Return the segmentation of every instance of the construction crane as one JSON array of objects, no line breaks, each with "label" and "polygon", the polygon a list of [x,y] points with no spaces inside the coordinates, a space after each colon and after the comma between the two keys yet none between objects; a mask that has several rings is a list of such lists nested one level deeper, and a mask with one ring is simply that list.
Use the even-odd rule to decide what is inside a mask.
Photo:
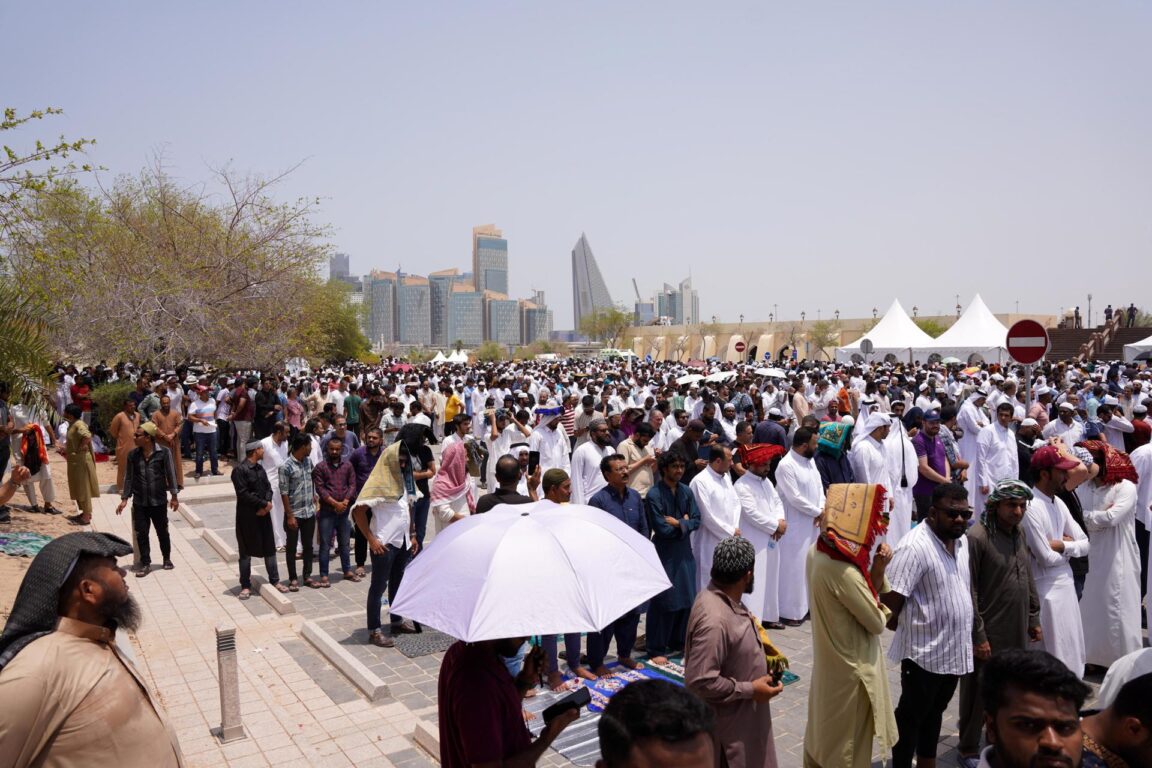
[{"label": "construction crane", "polygon": [[638,303],[643,303],[636,279],[632,278],[635,293],[636,293]]}]

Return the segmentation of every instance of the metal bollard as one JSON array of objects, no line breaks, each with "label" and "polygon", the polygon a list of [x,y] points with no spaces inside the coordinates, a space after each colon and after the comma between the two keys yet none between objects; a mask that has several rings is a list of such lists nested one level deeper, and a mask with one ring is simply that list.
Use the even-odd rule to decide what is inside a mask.
[{"label": "metal bollard", "polygon": [[218,735],[221,743],[228,743],[247,738],[241,719],[238,674],[238,663],[236,649],[235,627],[219,624],[216,629],[221,715],[221,724]]}]

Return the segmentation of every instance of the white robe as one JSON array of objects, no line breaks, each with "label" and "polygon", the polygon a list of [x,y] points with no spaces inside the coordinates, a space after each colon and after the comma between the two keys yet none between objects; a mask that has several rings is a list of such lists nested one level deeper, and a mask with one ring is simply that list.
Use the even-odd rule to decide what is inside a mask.
[{"label": "white robe", "polygon": [[[1014,432],[994,422],[980,431],[977,444],[977,486],[971,500],[974,509],[983,510],[987,497],[998,481],[1005,479],[1019,480],[1019,458]],[[979,491],[982,486],[987,488],[988,492]]]},{"label": "white robe", "polygon": [[554,431],[544,424],[535,428],[528,439],[530,450],[539,451],[540,455],[540,465],[542,474],[550,469],[557,468],[569,473],[571,468],[569,453],[570,446],[568,437],[563,426],[559,424]]},{"label": "white robe", "polygon": [[1103,436],[1110,445],[1118,451],[1125,452],[1124,434],[1129,434],[1134,432],[1134,427],[1128,419],[1114,412],[1111,418],[1106,422],[1101,422],[1103,429]]},{"label": "white robe", "polygon": [[902,424],[894,424],[884,443],[885,454],[891,479],[891,490],[893,506],[889,513],[890,517],[888,531],[882,539],[894,549],[911,530],[914,505],[913,487],[918,478],[919,466],[915,448],[905,432]]},{"label": "white robe", "polygon": [[735,535],[736,528],[740,528],[740,502],[728,474],[719,475],[709,465],[694,476],[689,486],[693,493],[701,515],[701,525],[692,536],[691,543],[697,566],[697,591],[705,591],[709,582],[715,547],[720,541]]},{"label": "white robe", "polygon": [[983,411],[977,408],[970,398],[960,406],[957,419],[957,426],[963,431],[963,436],[958,443],[961,458],[970,464],[968,471],[966,484],[968,489],[969,500],[975,501],[977,467],[977,441],[980,431],[989,424],[988,418]]},{"label": "white robe", "polygon": [[286,545],[286,533],[284,525],[284,508],[279,486],[279,479],[278,472],[279,468],[287,459],[289,446],[287,439],[278,446],[270,435],[269,436],[261,440],[264,450],[261,465],[265,470],[273,491],[272,501],[273,507],[271,511],[275,543],[278,548]]},{"label": "white robe", "polygon": [[779,549],[773,535],[779,527],[779,521],[786,518],[782,503],[770,480],[760,478],[748,471],[733,484],[740,503],[740,533],[751,542],[756,550],[753,592],[742,599],[744,603],[760,621],[778,622],[779,618]]},{"label": "white robe", "polygon": [[1082,505],[1085,525],[1092,538],[1089,568],[1080,605],[1085,641],[1086,662],[1107,667],[1123,656],[1142,648],[1140,576],[1141,566],[1134,525],[1138,493],[1136,485],[1126,479],[1115,484],[1099,486],[1094,482],[1083,483],[1076,491]]},{"label": "white robe", "polygon": [[[1088,539],[1062,500],[1047,496],[1037,488],[1034,497],[1029,503],[1023,525],[1030,556],[1030,563],[1040,603],[1040,614],[1044,649],[1059,659],[1080,678],[1083,674],[1085,661],[1085,641],[1080,609],[1069,559],[1088,555],[1090,548]],[[1064,553],[1053,552],[1049,542],[1062,539],[1066,534],[1074,541],[1064,541]]]},{"label": "white robe", "polygon": [[777,491],[784,508],[788,531],[779,543],[781,579],[779,589],[780,616],[799,621],[808,613],[808,593],[806,579],[806,562],[808,551],[818,538],[819,530],[815,522],[823,511],[825,496],[819,471],[813,459],[803,457],[791,449],[781,460],[776,471]]},{"label": "white robe", "polygon": [[573,453],[571,460],[571,504],[587,504],[589,499],[598,491],[607,485],[600,469],[600,462],[604,457],[612,455],[617,451],[610,445],[602,447],[590,441],[578,447]]}]

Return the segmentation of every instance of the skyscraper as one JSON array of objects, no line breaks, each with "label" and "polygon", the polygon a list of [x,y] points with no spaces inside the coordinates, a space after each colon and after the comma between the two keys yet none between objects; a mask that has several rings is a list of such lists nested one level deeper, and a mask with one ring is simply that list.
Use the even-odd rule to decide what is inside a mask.
[{"label": "skyscraper", "polygon": [[449,323],[450,301],[454,286],[458,284],[466,284],[468,290],[474,289],[472,274],[461,275],[459,269],[453,268],[430,273],[428,277],[430,286],[430,320],[431,342],[432,346],[448,346],[455,340],[449,336]]},{"label": "skyscraper", "polygon": [[504,294],[508,294],[508,247],[507,240],[503,238],[502,232],[493,225],[484,225],[473,228],[473,271],[476,291],[482,293],[489,290]]},{"label": "skyscraper", "polygon": [[485,298],[486,319],[488,332],[486,338],[502,345],[519,345],[521,341],[521,320],[519,312],[519,302],[499,294],[490,293]]},{"label": "skyscraper", "polygon": [[574,324],[575,331],[579,331],[582,319],[600,309],[610,308],[614,306],[606,285],[599,270],[586,237],[583,233],[572,250],[572,265]]},{"label": "skyscraper", "polygon": [[334,253],[329,260],[329,279],[344,280],[350,276],[349,255],[344,253]]},{"label": "skyscraper", "polygon": [[400,344],[426,346],[431,344],[430,282],[428,278],[418,276],[406,275],[400,279],[396,288],[397,326],[397,338]]},{"label": "skyscraper", "polygon": [[373,271],[366,280],[366,300],[369,304],[368,319],[368,339],[375,349],[380,349],[394,343],[396,339],[396,297],[397,275],[393,272]]},{"label": "skyscraper", "polygon": [[482,293],[472,290],[470,286],[455,283],[449,298],[447,336],[446,346],[454,346],[458,340],[465,347],[477,346],[483,342],[484,316],[484,302]]}]

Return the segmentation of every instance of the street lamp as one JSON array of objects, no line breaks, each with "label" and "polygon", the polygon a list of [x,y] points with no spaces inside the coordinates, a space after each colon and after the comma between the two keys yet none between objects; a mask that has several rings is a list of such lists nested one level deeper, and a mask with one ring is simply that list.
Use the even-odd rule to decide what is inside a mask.
[{"label": "street lamp", "polygon": [[817,313],[819,321],[821,318],[821,311],[818,307]]},{"label": "street lamp", "polygon": [[1092,299],[1092,294],[1088,293],[1087,296],[1088,303],[1087,304],[1087,316],[1088,326],[1086,327],[1092,328],[1092,311],[1091,307]]},{"label": "street lamp", "polygon": [[800,314],[802,323],[804,322],[806,317],[806,313],[803,311],[802,310]]},{"label": "street lamp", "polygon": [[775,315],[773,311],[773,313],[770,313],[770,323],[773,323]]},{"label": "street lamp", "polygon": [[741,313],[739,316],[739,321],[741,325],[744,321],[744,315]]},{"label": "street lamp", "polygon": [[837,308],[834,313],[835,317],[835,318],[838,322],[840,316],[840,312]]},{"label": "street lamp", "polygon": [[918,315],[918,306],[914,305],[912,309],[913,311],[913,316],[915,319]]},{"label": "street lamp", "polygon": [[872,310],[872,315],[874,320],[877,318],[878,310],[874,307]]},{"label": "street lamp", "polygon": [[773,311],[774,312],[770,313],[770,317],[775,318],[773,317],[778,316],[778,306],[775,302],[773,305]]}]

